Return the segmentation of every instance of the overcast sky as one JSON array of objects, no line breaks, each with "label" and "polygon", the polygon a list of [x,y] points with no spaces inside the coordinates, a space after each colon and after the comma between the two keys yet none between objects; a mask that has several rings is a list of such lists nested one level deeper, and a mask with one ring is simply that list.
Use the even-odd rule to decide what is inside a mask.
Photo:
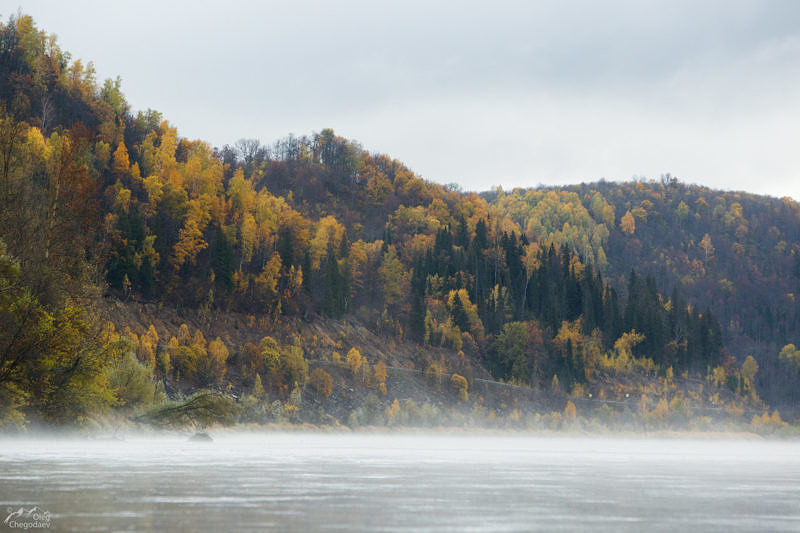
[{"label": "overcast sky", "polygon": [[734,1],[519,2],[349,1],[212,2],[0,1],[3,19],[20,8],[77,58],[94,61],[99,79],[121,75],[125,94],[134,109],[156,108],[187,137],[203,139],[218,147],[246,136],[268,144],[290,133],[300,135],[330,127],[344,137],[358,140],[366,149],[395,156],[425,178],[442,183],[455,182],[469,190],[484,190],[499,184],[505,188],[659,176],[667,171],[687,182],[800,199],[800,1]]}]

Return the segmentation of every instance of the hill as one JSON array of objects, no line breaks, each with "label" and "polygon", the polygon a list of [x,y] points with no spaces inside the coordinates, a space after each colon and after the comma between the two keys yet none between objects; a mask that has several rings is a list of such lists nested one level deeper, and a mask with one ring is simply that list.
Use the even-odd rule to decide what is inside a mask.
[{"label": "hill", "polygon": [[[0,391],[4,423],[82,421],[103,410],[144,408],[165,393],[176,400],[205,387],[231,394],[240,402],[268,396],[310,414],[298,398],[305,390],[327,391],[333,379],[328,363],[362,369],[361,386],[387,394],[386,366],[402,365],[435,377],[447,374],[463,403],[479,379],[507,382],[530,391],[548,391],[552,398],[610,402],[621,394],[642,396],[642,416],[690,401],[698,408],[724,399],[740,417],[749,409],[764,409],[759,395],[778,402],[794,401],[796,351],[777,352],[797,335],[793,286],[798,274],[797,203],[685,185],[669,177],[655,183],[599,184],[512,192],[464,193],[423,180],[394,158],[370,152],[327,129],[307,137],[289,137],[268,147],[250,139],[217,149],[182,137],[157,111],[131,112],[118,79],[97,83],[91,66],[75,61],[25,15],[0,26],[0,152],[1,330]],[[361,334],[332,341],[331,326],[341,319]]]},{"label": "hill", "polygon": [[[772,403],[796,403],[797,375],[779,359],[780,348],[798,339],[798,304],[795,298],[800,280],[800,214],[797,203],[789,198],[778,199],[739,192],[716,191],[702,186],[684,184],[669,175],[659,180],[615,184],[603,182],[558,188],[543,188],[535,190],[496,191],[483,195],[530,234],[540,235],[548,242],[565,245],[594,260],[611,284],[624,292],[630,271],[650,274],[657,283],[658,290],[673,302],[683,298],[693,307],[710,310],[720,322],[723,341],[730,354],[740,361],[752,354],[761,365],[757,382],[759,389]],[[652,331],[648,337],[658,336],[660,332]]]}]

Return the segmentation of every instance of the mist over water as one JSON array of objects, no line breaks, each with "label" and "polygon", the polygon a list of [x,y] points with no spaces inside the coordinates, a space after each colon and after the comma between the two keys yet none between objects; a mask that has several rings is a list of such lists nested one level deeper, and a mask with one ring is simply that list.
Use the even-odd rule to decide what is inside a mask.
[{"label": "mist over water", "polygon": [[11,528],[1,522],[15,509],[37,507],[51,514],[51,529],[61,531],[186,531],[339,530],[426,531],[637,530],[702,530],[709,531],[796,530],[800,528],[800,447],[796,442],[746,441],[558,438],[517,435],[472,435],[273,433],[222,433],[212,442],[190,442],[184,437],[130,437],[126,440],[0,440],[0,530]]}]

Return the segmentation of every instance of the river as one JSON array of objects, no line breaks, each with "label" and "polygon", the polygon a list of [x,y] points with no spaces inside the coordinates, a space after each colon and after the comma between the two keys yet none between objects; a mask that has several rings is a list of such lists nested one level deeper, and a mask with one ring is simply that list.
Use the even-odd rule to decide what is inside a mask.
[{"label": "river", "polygon": [[370,531],[542,531],[565,530],[602,531],[800,531],[800,443],[791,441],[579,438],[481,434],[224,433],[214,435],[214,442],[190,442],[184,437],[128,437],[124,440],[0,439],[0,531],[24,528],[63,531]]}]

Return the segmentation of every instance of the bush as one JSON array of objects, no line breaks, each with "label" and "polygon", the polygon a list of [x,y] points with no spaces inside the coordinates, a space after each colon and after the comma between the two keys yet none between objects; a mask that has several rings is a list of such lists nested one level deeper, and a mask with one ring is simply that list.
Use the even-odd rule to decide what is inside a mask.
[{"label": "bush", "polygon": [[332,376],[321,368],[317,368],[312,371],[309,377],[310,384],[316,393],[318,395],[325,399],[326,399],[331,395],[333,387],[333,380]]},{"label": "bush", "polygon": [[440,383],[441,377],[441,371],[436,363],[431,363],[425,371],[425,377],[432,386],[438,387]]},{"label": "bush", "polygon": [[156,384],[153,380],[151,369],[139,362],[133,352],[128,352],[107,367],[106,374],[110,388],[114,390],[121,406],[132,407],[153,404],[156,400]]},{"label": "bush", "polygon": [[295,345],[283,346],[271,337],[267,336],[260,341],[259,348],[268,374],[271,387],[277,390],[286,392],[296,384],[302,386],[306,382],[309,366],[303,355],[302,347]]},{"label": "bush", "polygon": [[458,395],[460,401],[464,402],[468,401],[468,383],[466,379],[462,376],[454,373],[450,379],[451,384]]}]

